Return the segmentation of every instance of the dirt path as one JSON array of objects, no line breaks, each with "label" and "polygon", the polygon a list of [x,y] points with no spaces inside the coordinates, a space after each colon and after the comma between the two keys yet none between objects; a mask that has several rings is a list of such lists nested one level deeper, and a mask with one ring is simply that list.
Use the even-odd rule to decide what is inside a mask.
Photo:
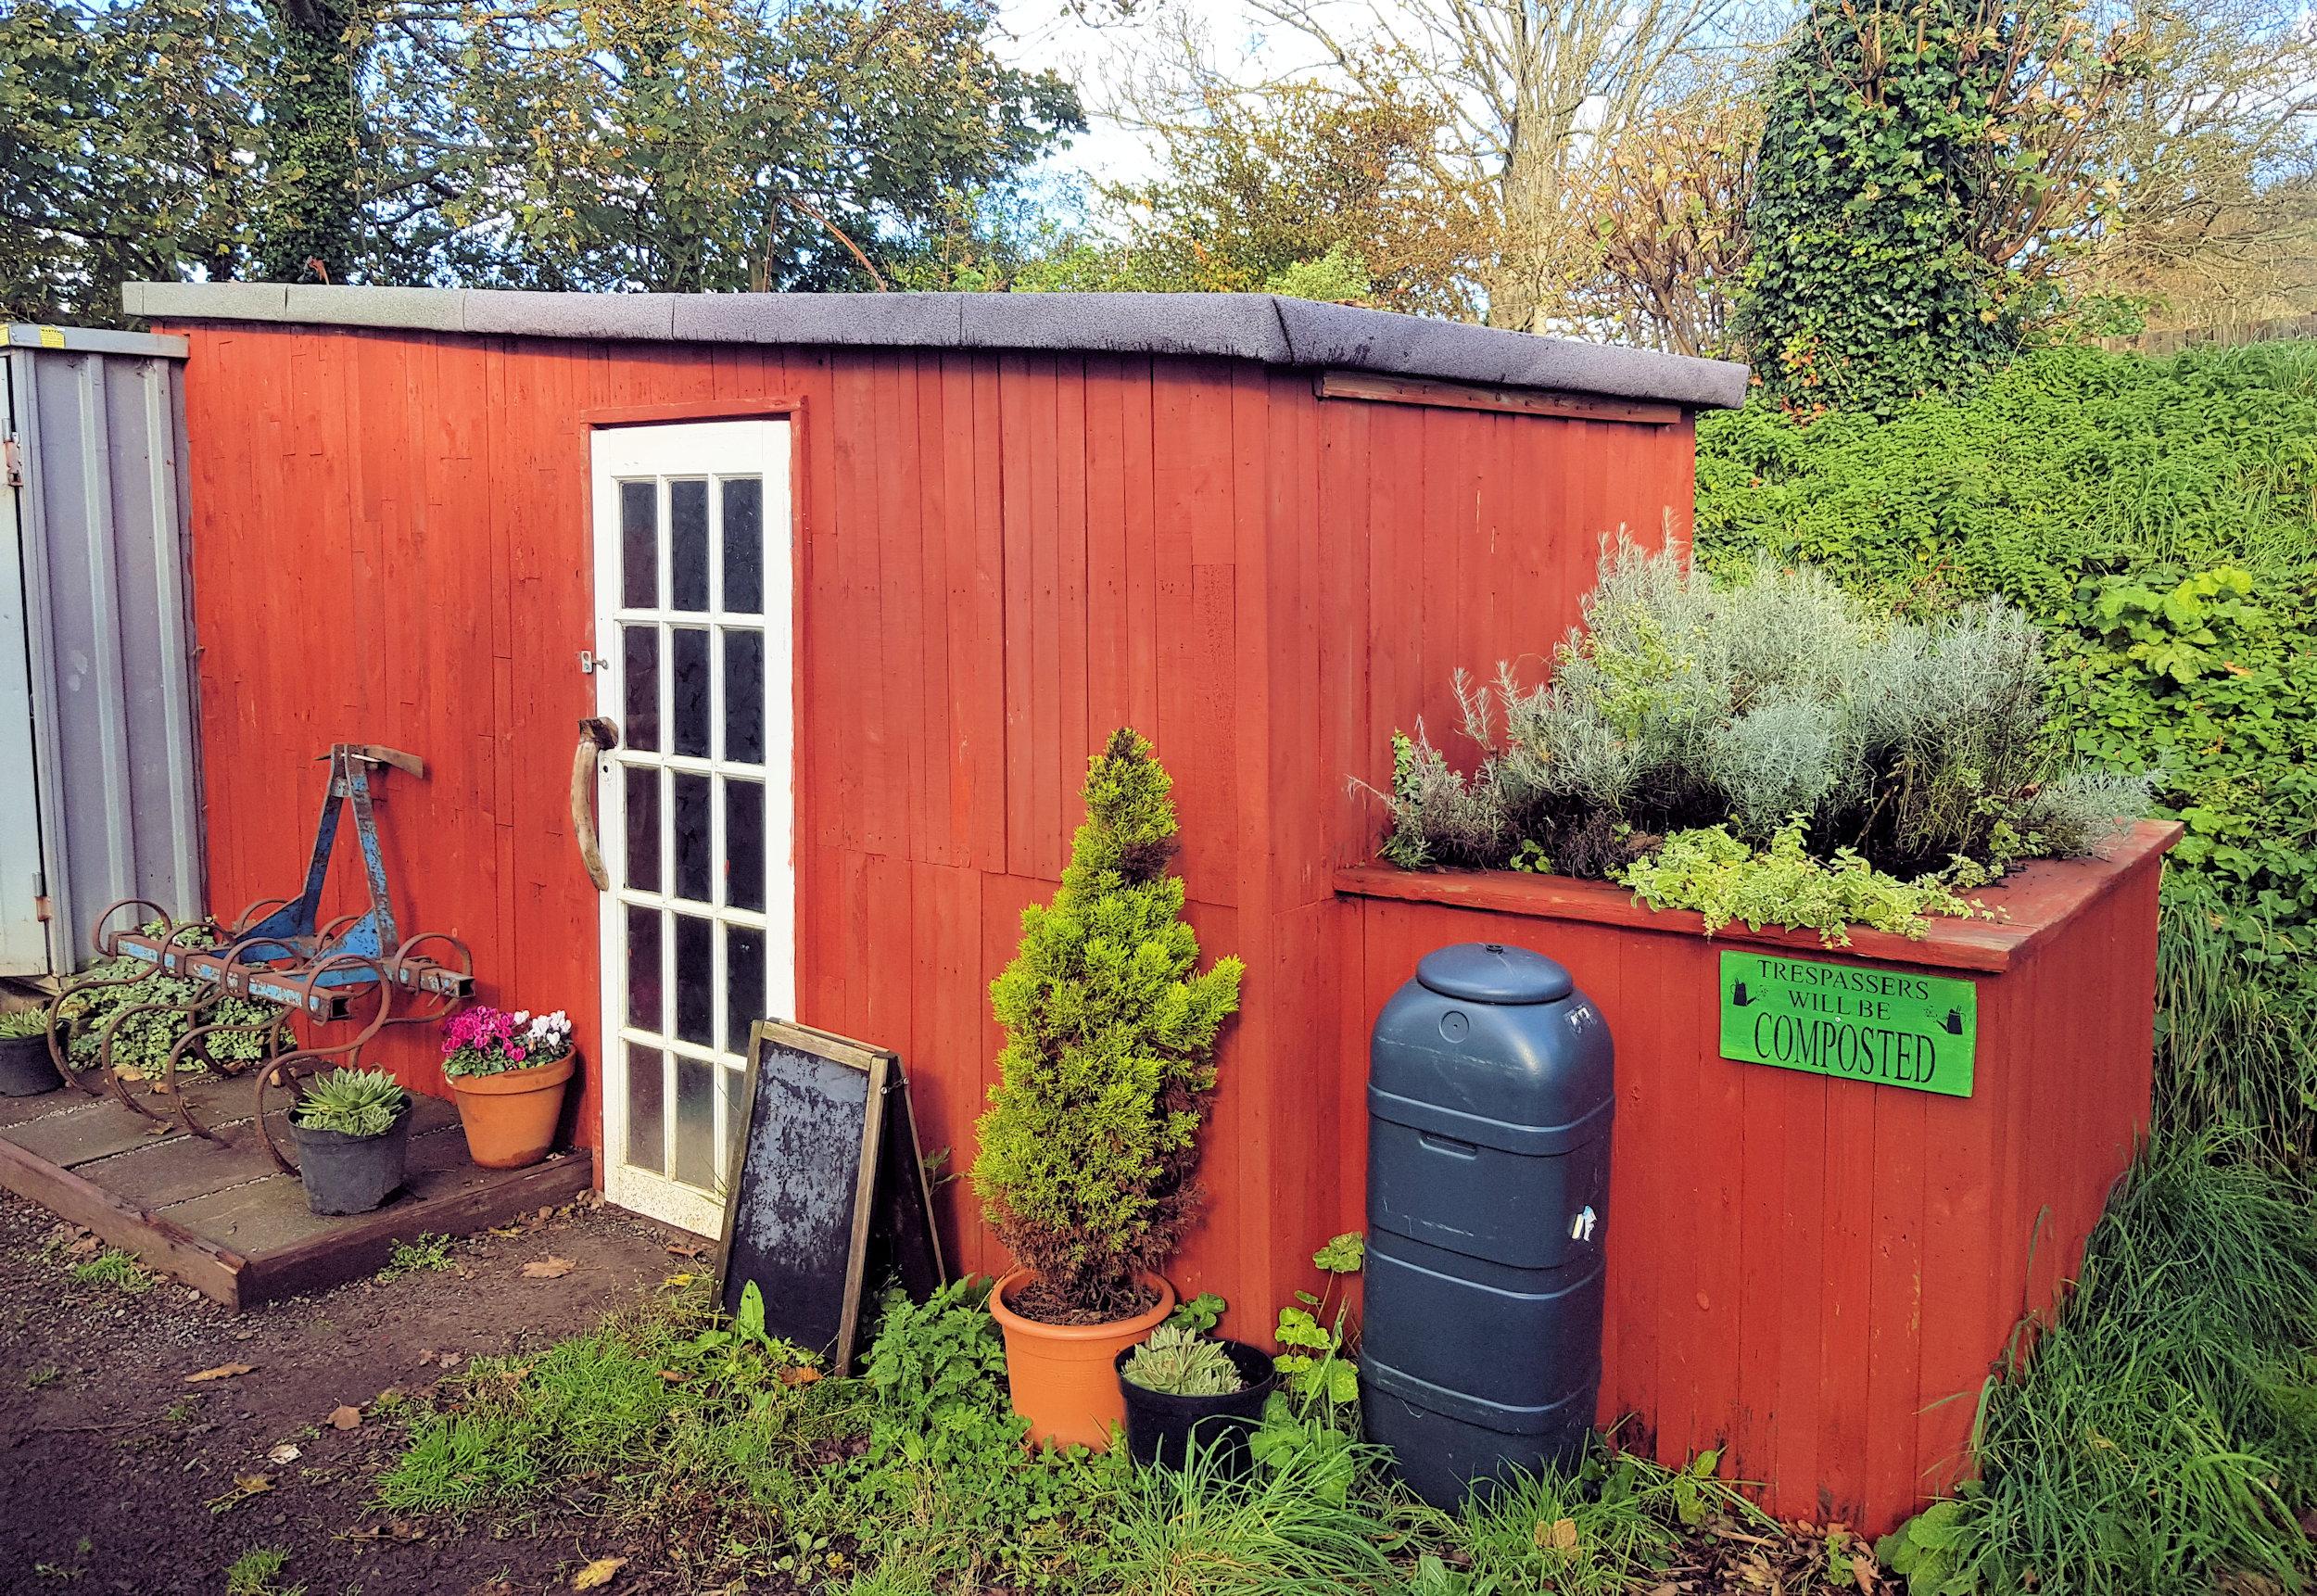
[{"label": "dirt path", "polygon": [[[586,1560],[607,1553],[584,1522],[542,1522],[524,1537],[446,1539],[369,1510],[374,1476],[400,1452],[404,1430],[376,1412],[381,1392],[422,1393],[470,1356],[510,1351],[581,1330],[685,1267],[662,1231],[587,1203],[450,1248],[449,1264],[272,1305],[237,1317],[167,1279],[140,1291],[71,1276],[96,1247],[34,1206],[0,1192],[0,1590],[220,1596],[232,1563],[253,1546],[288,1553],[275,1584],[322,1596],[531,1591],[564,1586]],[[186,1376],[234,1365],[248,1370],[190,1383]],[[523,1269],[551,1259],[570,1261],[568,1273]]]}]

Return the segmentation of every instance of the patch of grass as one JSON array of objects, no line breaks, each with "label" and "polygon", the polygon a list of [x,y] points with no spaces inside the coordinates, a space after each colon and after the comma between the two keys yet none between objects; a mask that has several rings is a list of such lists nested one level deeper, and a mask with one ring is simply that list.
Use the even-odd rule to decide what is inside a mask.
[{"label": "patch of grass", "polygon": [[287,1553],[278,1548],[252,1547],[247,1550],[229,1565],[225,1574],[225,1596],[298,1596],[306,1590],[303,1585],[284,1589],[273,1583],[287,1564]]},{"label": "patch of grass", "polygon": [[1676,1470],[1629,1455],[1613,1455],[1596,1445],[1575,1469],[1521,1476],[1500,1491],[1472,1498],[1444,1537],[1470,1568],[1463,1591],[1553,1590],[1574,1596],[1602,1596],[1626,1591],[1671,1560],[1686,1533],[1717,1515],[1733,1516],[1772,1533],[1777,1526],[1715,1475],[1717,1455],[1708,1452]]},{"label": "patch of grass", "polygon": [[413,1273],[448,1271],[456,1267],[451,1252],[455,1242],[449,1235],[423,1235],[413,1241],[398,1243],[374,1278],[383,1284]]},{"label": "patch of grass", "polygon": [[111,1286],[129,1295],[143,1295],[158,1284],[157,1277],[147,1271],[130,1253],[108,1247],[95,1256],[71,1268],[69,1277],[77,1284]]},{"label": "patch of grass", "polygon": [[1103,1521],[1088,1571],[1093,1588],[1164,1596],[1297,1596],[1394,1590],[1401,1583],[1386,1552],[1404,1539],[1385,1500],[1334,1490],[1310,1454],[1293,1456],[1284,1467],[1260,1469],[1250,1480],[1232,1480],[1217,1470],[1212,1453],[1198,1452],[1181,1470],[1146,1469],[1131,1474]]},{"label": "patch of grass", "polygon": [[38,1390],[53,1384],[61,1377],[63,1372],[59,1366],[49,1364],[31,1370],[25,1377],[26,1389]]},{"label": "patch of grass", "polygon": [[2148,1153],[2092,1237],[2075,1299],[2040,1341],[2015,1349],[2010,1375],[1990,1383],[1977,1429],[1982,1477],[1885,1540],[1885,1557],[1921,1594],[2067,1591],[2083,1596],[2202,1596],[2217,1569],[2260,1576],[2298,1590],[2310,1551],[2298,1519],[2317,1494],[2317,1238],[2306,1190],[2247,1155],[2257,1149],[2244,1135],[2214,1132]]}]

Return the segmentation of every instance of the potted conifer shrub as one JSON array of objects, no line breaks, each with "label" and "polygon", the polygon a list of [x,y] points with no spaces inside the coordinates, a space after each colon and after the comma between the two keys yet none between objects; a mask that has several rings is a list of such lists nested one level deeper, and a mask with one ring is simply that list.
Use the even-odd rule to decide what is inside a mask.
[{"label": "potted conifer shrub", "polygon": [[1007,1033],[971,1176],[986,1217],[1018,1265],[992,1292],[991,1310],[1004,1330],[1011,1399],[1037,1440],[1103,1447],[1125,1414],[1114,1361],[1161,1324],[1174,1306],[1174,1291],[1159,1273],[1197,1211],[1197,1132],[1215,1082],[1214,1055],[1221,1027],[1237,1007],[1242,964],[1227,956],[1199,974],[1197,938],[1182,917],[1185,888],[1167,868],[1178,830],[1169,779],[1142,736],[1121,728],[1092,761],[1083,793],[1087,814],[1054,902],[1026,908],[1018,956],[992,986],[994,1008]]},{"label": "potted conifer shrub", "polygon": [[443,1073],[454,1093],[474,1163],[486,1168],[518,1168],[539,1161],[551,1147],[565,1091],[576,1067],[571,1022],[563,1011],[537,1015],[478,1005],[452,1016],[445,1022]]},{"label": "potted conifer shrub", "polygon": [[404,1182],[410,1118],[409,1094],[385,1070],[340,1068],[308,1079],[289,1117],[298,1149],[300,1178],[312,1212],[325,1215],[357,1214],[373,1210]]},{"label": "potted conifer shrub", "polygon": [[0,1096],[26,1096],[38,1095],[62,1086],[62,1079],[51,1059],[46,1005],[40,1005],[0,1014]]}]

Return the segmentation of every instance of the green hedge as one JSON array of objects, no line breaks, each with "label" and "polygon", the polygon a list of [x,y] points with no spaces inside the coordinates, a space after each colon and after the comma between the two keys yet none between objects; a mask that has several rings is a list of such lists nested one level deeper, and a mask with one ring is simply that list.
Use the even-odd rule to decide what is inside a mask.
[{"label": "green hedge", "polygon": [[2061,723],[2077,754],[2121,768],[2158,768],[2162,804],[2191,830],[2175,860],[2210,880],[2241,957],[2282,969],[2317,945],[2317,343],[2282,343],[2184,355],[2168,362],[2075,347],[2033,353],[1958,401],[1921,400],[1890,419],[1832,414],[1803,427],[1766,404],[1706,419],[1700,426],[1696,549],[1709,568],[1734,570],[1762,551],[1817,564],[1906,610],[1999,592],[2024,605],[2048,629],[2062,681]]}]

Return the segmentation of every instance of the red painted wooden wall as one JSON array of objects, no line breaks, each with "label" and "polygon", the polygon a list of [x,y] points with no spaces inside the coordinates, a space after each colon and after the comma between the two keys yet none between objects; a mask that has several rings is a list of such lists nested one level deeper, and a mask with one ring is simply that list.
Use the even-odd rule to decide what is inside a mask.
[{"label": "red painted wooden wall", "polygon": [[[594,645],[583,415],[614,407],[721,414],[752,403],[793,412],[798,449],[800,1019],[898,1049],[916,1086],[924,1138],[963,1170],[998,1045],[985,987],[1013,951],[1020,907],[1051,893],[1064,860],[1087,755],[1121,722],[1149,734],[1177,780],[1192,913],[1209,956],[1236,951],[1250,967],[1204,1156],[1214,1208],[1172,1273],[1184,1286],[1229,1296],[1239,1333],[1260,1334],[1323,1238],[1357,1222],[1341,1182],[1364,1133],[1342,1089],[1365,1065],[1345,1016],[1363,1001],[1335,870],[1367,856],[1378,822],[1346,778],[1385,779],[1388,731],[1422,716],[1445,739],[1453,727],[1450,671],[1544,655],[1576,618],[1603,533],[1686,537],[1692,488],[1690,429],[1315,398],[1310,374],[1222,361],[632,344],[193,323],[186,379],[210,878],[221,912],[296,884],[319,797],[317,754],[338,739],[387,743],[428,760],[425,782],[389,778],[381,823],[406,929],[450,930],[473,943],[487,998],[573,1012],[587,1058],[597,1057],[597,904],[568,835],[568,764],[591,690],[575,657]],[[944,1222],[967,1268],[1002,1263],[961,1187],[949,1188]],[[401,1036],[391,1060],[411,1085],[440,1090],[430,1041]],[[591,1141],[597,1111],[590,1080],[579,1131]]]},{"label": "red painted wooden wall", "polygon": [[[1830,956],[1810,933],[1731,929],[1708,941],[1696,915],[1649,912],[1610,884],[1511,876],[1347,871],[1363,991],[1343,1006],[1346,1055],[1426,951],[1478,940],[1528,946],[1564,962],[1607,1019],[1617,1050],[1602,1424],[1670,1464],[1718,1447],[1724,1476],[1758,1483],[1773,1513],[1882,1534],[1957,1477],[1981,1385],[2023,1315],[2049,1309],[2148,1125],[2159,858],[2179,828],[2145,823],[2105,861],[2036,864],[1981,896],[2007,920],[1937,926],[1923,942],[1859,930],[1853,947]],[[1977,979],[1980,1001],[1974,1095],[1961,1099],[1721,1059],[1718,953],[1738,944]],[[1364,1204],[1364,1152],[1357,1134],[1344,1138],[1339,1217],[1354,1223]],[[1346,1071],[1339,1114],[1364,1115],[1362,1080]]]}]

